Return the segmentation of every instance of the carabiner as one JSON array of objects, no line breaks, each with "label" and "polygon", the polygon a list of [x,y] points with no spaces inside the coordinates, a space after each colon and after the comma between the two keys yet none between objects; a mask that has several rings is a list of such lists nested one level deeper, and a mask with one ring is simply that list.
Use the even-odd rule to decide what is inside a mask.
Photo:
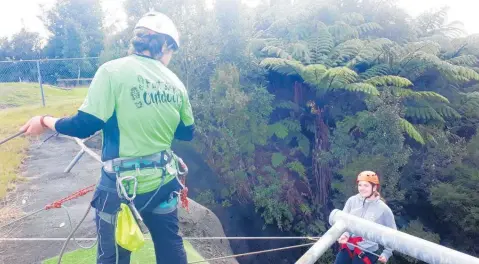
[{"label": "carabiner", "polygon": [[[123,177],[118,177],[117,182],[122,194],[125,198],[127,200],[131,202],[132,201],[136,198],[136,193],[138,182],[136,177],[134,176],[125,176]],[[123,184],[124,181],[129,181],[132,180],[134,181],[133,189],[133,193],[131,197],[129,197],[124,185]]]}]

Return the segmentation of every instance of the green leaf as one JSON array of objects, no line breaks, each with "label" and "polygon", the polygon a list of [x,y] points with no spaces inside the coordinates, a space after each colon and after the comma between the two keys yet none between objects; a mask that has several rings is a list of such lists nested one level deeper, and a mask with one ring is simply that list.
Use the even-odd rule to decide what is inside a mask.
[{"label": "green leaf", "polygon": [[397,76],[388,75],[386,76],[378,76],[367,79],[365,82],[371,84],[375,86],[389,86],[404,87],[408,87],[413,85],[411,81],[403,77]]},{"label": "green leaf", "polygon": [[289,163],[286,165],[291,171],[298,173],[298,174],[301,178],[306,179],[306,170],[302,163],[298,161],[294,161]]},{"label": "green leaf", "polygon": [[425,142],[422,136],[410,122],[402,118],[399,121],[402,129],[407,135],[421,144],[425,144]]},{"label": "green leaf", "polygon": [[376,87],[370,84],[366,83],[354,83],[350,84],[347,84],[344,88],[344,89],[355,92],[361,92],[377,96],[379,95],[379,92]]},{"label": "green leaf", "polygon": [[441,101],[449,104],[449,100],[445,97],[437,93],[429,91],[415,91],[398,87],[391,87],[392,92],[397,96],[404,97],[410,97],[418,99],[432,99]]},{"label": "green leaf", "polygon": [[268,126],[268,131],[270,136],[271,135],[272,136],[273,134],[277,136],[278,138],[283,139],[287,137],[289,133],[288,128],[283,124],[281,122],[278,122]]},{"label": "green leaf", "polygon": [[310,140],[305,136],[301,134],[298,138],[298,145],[301,152],[307,157],[310,155]]},{"label": "green leaf", "polygon": [[271,157],[272,165],[273,167],[277,167],[281,165],[286,159],[286,157],[280,153],[278,152],[276,152],[272,154],[272,159]]},{"label": "green leaf", "polygon": [[270,70],[272,70],[285,75],[300,75],[302,72],[304,66],[301,63],[297,61],[290,60],[279,58],[267,58],[263,60],[262,60],[260,64],[260,66],[264,67]]}]

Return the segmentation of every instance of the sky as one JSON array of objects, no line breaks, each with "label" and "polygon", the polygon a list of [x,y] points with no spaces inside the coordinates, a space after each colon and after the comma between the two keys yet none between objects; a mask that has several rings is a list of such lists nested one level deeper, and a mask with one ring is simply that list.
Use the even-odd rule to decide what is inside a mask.
[{"label": "sky", "polygon": [[[3,4],[0,10],[0,37],[8,37],[21,29],[23,25],[29,30],[39,32],[42,37],[47,37],[48,33],[43,27],[42,22],[37,18],[41,13],[40,5],[43,5],[47,9],[52,7],[56,0],[16,0],[10,1],[6,0],[0,0]],[[479,33],[479,16],[476,14],[479,9],[479,1],[473,0],[397,0],[400,7],[404,8],[413,17],[424,11],[431,9],[436,9],[446,5],[450,7],[449,16],[449,21],[459,20],[464,23],[465,30],[470,34]],[[101,0],[103,7],[107,14],[106,21],[109,24],[116,22],[121,24],[125,19],[125,15],[122,11],[122,0]],[[254,3],[256,0],[244,0],[245,2]]]}]

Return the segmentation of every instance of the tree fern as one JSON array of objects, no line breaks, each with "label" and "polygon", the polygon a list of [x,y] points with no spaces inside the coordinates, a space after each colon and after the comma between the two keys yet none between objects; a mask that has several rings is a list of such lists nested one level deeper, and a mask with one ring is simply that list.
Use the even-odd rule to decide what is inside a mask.
[{"label": "tree fern", "polygon": [[311,36],[308,41],[308,45],[310,50],[311,58],[311,63],[316,64],[323,63],[334,46],[334,42],[333,37],[326,27],[319,27],[318,33]]},{"label": "tree fern", "polygon": [[299,42],[292,44],[290,48],[292,57],[296,60],[300,61],[304,64],[308,64],[311,62],[311,58],[310,51],[308,47],[307,43]]},{"label": "tree fern", "polygon": [[447,118],[460,118],[461,116],[456,110],[449,106],[444,104],[441,104],[437,106],[433,106],[434,110],[442,116],[442,117]]},{"label": "tree fern", "polygon": [[267,68],[267,69],[275,71],[282,74],[289,75],[301,75],[302,72],[304,67],[300,62],[296,61],[279,58],[267,58],[261,61],[260,66]]},{"label": "tree fern", "polygon": [[330,33],[334,36],[334,41],[335,39],[336,43],[340,43],[350,39],[358,38],[359,36],[358,30],[356,28],[349,25],[341,21],[338,21],[328,28]]},{"label": "tree fern", "polygon": [[303,68],[300,74],[305,83],[316,85],[320,83],[323,77],[327,70],[327,68],[325,65],[317,64],[313,64],[307,66]]},{"label": "tree fern", "polygon": [[278,47],[274,46],[265,46],[261,51],[270,57],[274,57],[286,59],[291,59],[292,57],[289,53],[282,49]]},{"label": "tree fern", "polygon": [[406,111],[405,116],[411,118],[418,120],[428,121],[431,120],[436,120],[440,122],[444,123],[445,121],[438,112],[431,107],[429,106],[416,107],[408,106],[407,108],[406,106]]},{"label": "tree fern", "polygon": [[404,87],[408,87],[413,85],[411,81],[403,77],[390,75],[386,75],[384,76],[378,76],[370,78],[364,81],[366,83],[373,84],[371,85],[378,86],[389,86]]},{"label": "tree fern", "polygon": [[382,30],[383,28],[378,24],[374,22],[369,22],[357,26],[355,27],[358,33],[358,34],[362,35],[366,34],[370,32]]},{"label": "tree fern", "polygon": [[281,101],[276,102],[274,105],[275,108],[280,109],[278,108],[285,109],[294,110],[298,110],[298,105],[295,103],[291,101],[279,100]]},{"label": "tree fern", "polygon": [[404,133],[406,133],[406,134],[417,142],[421,144],[425,144],[425,142],[422,136],[412,124],[406,120],[402,118],[399,121],[399,123]]},{"label": "tree fern", "polygon": [[364,23],[365,21],[364,17],[362,14],[354,12],[350,12],[352,13],[345,13],[341,14],[340,20],[350,25],[360,25]]},{"label": "tree fern", "polygon": [[429,99],[441,101],[449,104],[449,100],[443,96],[437,93],[429,91],[415,91],[398,87],[390,87],[390,89],[393,93],[395,95],[401,97],[407,97],[419,99]]},{"label": "tree fern", "polygon": [[476,56],[472,55],[463,55],[447,60],[447,62],[448,62],[455,65],[472,66],[476,64],[477,64],[478,60]]},{"label": "tree fern", "polygon": [[287,128],[280,122],[278,122],[268,126],[268,133],[270,136],[275,135],[279,138],[282,139],[286,138],[288,136],[289,132]]},{"label": "tree fern", "polygon": [[365,80],[365,79],[369,79],[373,77],[388,75],[391,73],[390,68],[391,67],[387,64],[379,64],[370,68],[364,72],[360,74],[359,75],[360,79]]},{"label": "tree fern", "polygon": [[379,95],[379,92],[376,87],[370,84],[366,83],[353,83],[351,84],[347,84],[344,89],[351,91],[357,92],[361,92],[372,95],[377,96]]},{"label": "tree fern", "polygon": [[328,85],[325,87],[330,88],[339,88],[348,84],[352,83],[356,81],[358,77],[357,73],[350,69],[346,67],[336,67],[334,68],[328,69],[324,74],[323,78],[320,84],[321,85]]},{"label": "tree fern", "polygon": [[363,47],[363,43],[361,40],[357,39],[352,39],[341,43],[333,49],[330,55],[330,60],[334,62],[336,66],[337,65],[341,65],[341,62],[345,62],[350,60],[356,57],[360,52]]}]

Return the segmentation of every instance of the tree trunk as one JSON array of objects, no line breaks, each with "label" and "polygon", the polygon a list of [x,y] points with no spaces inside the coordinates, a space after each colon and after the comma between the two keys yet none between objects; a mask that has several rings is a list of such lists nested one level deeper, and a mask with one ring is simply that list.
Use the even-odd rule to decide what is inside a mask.
[{"label": "tree trunk", "polygon": [[323,206],[327,203],[329,195],[330,186],[332,173],[329,164],[325,161],[321,161],[321,153],[329,151],[329,147],[328,127],[324,122],[321,109],[316,113],[315,124],[315,139],[313,152],[312,159],[313,169],[313,173],[316,183],[316,191],[315,198],[316,202]]}]

